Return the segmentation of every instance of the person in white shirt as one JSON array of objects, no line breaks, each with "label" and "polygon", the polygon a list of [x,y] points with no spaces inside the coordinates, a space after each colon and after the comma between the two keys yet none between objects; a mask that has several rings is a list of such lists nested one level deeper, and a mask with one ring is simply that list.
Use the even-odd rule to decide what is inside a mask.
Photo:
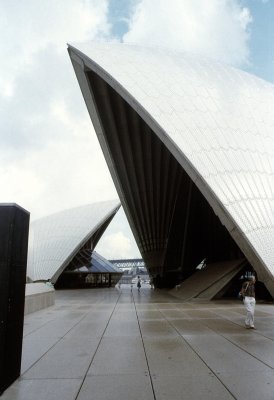
[{"label": "person in white shirt", "polygon": [[245,327],[248,329],[255,329],[254,322],[254,315],[256,302],[255,297],[255,283],[256,281],[255,276],[251,276],[248,280],[244,282],[242,286],[241,293],[243,295],[244,299],[243,301],[246,308],[247,314],[245,320]]}]

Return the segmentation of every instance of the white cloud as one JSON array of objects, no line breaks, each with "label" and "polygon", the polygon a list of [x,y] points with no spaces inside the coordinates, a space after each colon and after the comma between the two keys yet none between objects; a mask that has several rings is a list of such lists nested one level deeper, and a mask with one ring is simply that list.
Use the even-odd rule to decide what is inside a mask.
[{"label": "white cloud", "polygon": [[243,8],[238,0],[212,0],[208,1],[192,0],[140,0],[137,5],[129,23],[129,31],[124,35],[123,40],[127,42],[161,46],[182,50],[205,55],[223,62],[235,65],[242,65],[249,62],[249,56],[248,41],[249,37],[248,28],[252,20],[249,10],[247,8]]},{"label": "white cloud", "polygon": [[97,1],[93,0],[85,1],[71,0],[50,1],[33,0],[20,2],[0,2],[0,13],[1,52],[2,56],[0,80],[0,113],[1,125],[0,138],[1,142],[0,151],[1,202],[16,202],[30,211],[33,219],[61,209],[95,201],[118,198],[91,123],[67,52],[66,43],[70,41],[80,41],[108,35],[107,10],[108,0]]},{"label": "white cloud", "polygon": [[[110,27],[107,20],[108,0],[48,0],[45,4],[44,0],[24,0],[20,2],[0,2],[0,48],[2,57],[0,79],[0,117],[1,121],[0,140],[0,177],[1,183],[0,202],[14,202],[30,211],[32,220],[63,209],[94,202],[113,199],[118,197],[82,97],[67,51],[66,43],[96,39],[108,36]],[[107,240],[110,258],[114,253],[118,257],[125,255],[130,257],[130,249],[134,248],[134,254],[138,251],[124,214],[122,220],[118,218],[108,234],[113,235]]]},{"label": "white cloud", "polygon": [[[117,198],[116,192],[106,165],[102,152],[95,136],[91,131],[91,123],[87,116],[78,121],[62,109],[62,113],[55,116],[55,124],[63,132],[47,141],[41,140],[42,146],[32,151],[26,148],[23,155],[17,157],[11,151],[10,160],[0,167],[1,185],[1,202],[16,202],[30,211],[32,219],[34,219],[61,209],[108,199]],[[43,120],[44,124],[47,117],[51,118],[47,113]],[[42,134],[46,131],[42,130]]]},{"label": "white cloud", "polygon": [[100,254],[102,254],[105,258],[109,259],[132,258],[132,252],[130,239],[124,235],[125,234],[121,231],[103,237],[95,250]]},{"label": "white cloud", "polygon": [[18,2],[0,2],[0,8],[1,60],[1,77],[0,88],[7,82],[13,81],[15,76],[21,73],[23,68],[27,71],[31,66],[37,53],[52,45],[59,53],[64,53],[66,43],[70,41],[82,41],[94,38],[99,35],[107,35],[109,31],[109,26],[107,20],[108,0],[102,0],[99,2],[96,0],[60,0],[57,2],[54,0],[47,0],[46,4],[43,0],[25,0]]},{"label": "white cloud", "polygon": [[141,258],[140,252],[136,244],[135,240],[131,231],[125,215],[124,211],[121,207],[118,212],[110,223],[96,247],[96,251],[104,257],[109,259],[130,258]]}]

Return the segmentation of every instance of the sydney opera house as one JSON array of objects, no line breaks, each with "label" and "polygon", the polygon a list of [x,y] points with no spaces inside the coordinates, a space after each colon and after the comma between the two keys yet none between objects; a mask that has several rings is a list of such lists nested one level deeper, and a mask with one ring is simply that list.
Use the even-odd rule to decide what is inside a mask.
[{"label": "sydney opera house", "polygon": [[245,268],[255,271],[258,278],[274,298],[274,253],[273,249],[274,225],[274,86],[245,72],[201,57],[154,48],[114,43],[89,43],[75,46],[69,45],[68,51],[87,107],[112,177],[138,246],[150,273],[158,287],[171,287],[192,277],[198,265],[205,259],[207,275],[215,275],[226,270],[231,279]]},{"label": "sydney opera house", "polygon": [[57,287],[64,287],[68,288],[77,287],[110,287],[115,285],[122,276],[122,272],[97,253],[93,251],[99,240],[120,207],[120,202],[116,200],[95,203],[62,211],[34,221],[30,224],[27,272],[28,280],[36,282],[43,281],[41,282],[49,281]]}]

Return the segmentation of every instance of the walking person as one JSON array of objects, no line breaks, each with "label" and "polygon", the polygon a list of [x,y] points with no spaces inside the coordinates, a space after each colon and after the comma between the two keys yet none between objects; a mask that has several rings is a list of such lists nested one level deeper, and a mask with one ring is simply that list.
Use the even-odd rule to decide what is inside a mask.
[{"label": "walking person", "polygon": [[255,329],[254,322],[254,316],[256,300],[255,299],[255,283],[256,281],[255,276],[248,277],[248,281],[245,281],[242,286],[241,293],[243,295],[244,299],[244,304],[246,308],[247,314],[245,320],[245,327],[248,329]]},{"label": "walking person", "polygon": [[137,286],[139,293],[140,291],[141,285],[141,281],[140,276],[138,276]]}]

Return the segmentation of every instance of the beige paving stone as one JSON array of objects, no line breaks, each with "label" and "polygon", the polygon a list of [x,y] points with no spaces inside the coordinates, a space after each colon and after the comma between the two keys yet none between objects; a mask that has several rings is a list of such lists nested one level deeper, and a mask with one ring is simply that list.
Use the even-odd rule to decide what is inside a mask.
[{"label": "beige paving stone", "polygon": [[44,380],[39,379],[37,380],[18,380],[11,386],[7,389],[1,397],[1,400],[61,400],[75,400],[80,387],[82,381],[79,379],[50,379]]},{"label": "beige paving stone", "polygon": [[204,374],[208,374],[210,370],[201,359],[186,342],[183,338],[178,336],[179,337],[171,338],[161,337],[145,338],[144,341],[150,371],[152,375],[161,375],[164,377],[169,375],[176,376],[188,376]]},{"label": "beige paving stone", "polygon": [[241,322],[241,324],[236,323],[230,320],[226,320],[219,318],[215,319],[204,319],[203,322],[205,325],[216,332],[222,333],[237,334],[248,334],[248,333],[244,328],[243,322]]},{"label": "beige paving stone", "polygon": [[196,399],[225,400],[232,400],[234,398],[224,386],[210,371],[207,375],[195,373],[197,374],[184,376],[183,374],[180,376],[174,376],[170,375],[166,376],[153,376],[153,384],[157,400],[192,400]]},{"label": "beige paving stone", "polygon": [[175,309],[168,310],[164,309],[165,310],[161,310],[161,316],[167,319],[189,319],[189,316],[187,312],[181,310]]},{"label": "beige paving stone", "polygon": [[70,330],[68,332],[65,336],[67,339],[71,339],[75,338],[76,339],[81,338],[81,342],[92,338],[100,338],[105,330],[106,324],[108,320],[99,320],[93,321],[93,320],[89,318],[85,318]]},{"label": "beige paving stone", "polygon": [[94,339],[84,340],[63,338],[52,348],[44,355],[42,359],[38,362],[24,374],[23,378],[30,379],[63,379],[84,378],[84,377],[99,343],[99,339]]},{"label": "beige paving stone", "polygon": [[141,338],[131,337],[116,337],[103,337],[97,352],[91,365],[87,375],[116,374],[122,375],[123,374],[147,373],[148,371],[143,345]]},{"label": "beige paving stone", "polygon": [[58,337],[46,336],[37,337],[29,336],[24,338],[23,342],[22,351],[21,374],[23,374],[31,367],[53,347],[59,339]]},{"label": "beige paving stone", "polygon": [[154,400],[153,392],[149,377],[144,374],[126,374],[124,375],[112,375],[90,376],[86,378],[77,400]]},{"label": "beige paving stone", "polygon": [[274,304],[257,303],[255,313],[256,331],[243,329],[245,309],[237,300],[229,300],[183,303],[173,298],[163,290],[158,291],[143,287],[139,296],[135,287],[132,294],[129,287],[123,287],[119,290],[112,289],[56,291],[56,306],[28,315],[25,319],[23,352],[22,375],[2,396],[2,400],[98,400],[136,400],[194,400],[199,399],[274,400],[274,361]]},{"label": "beige paving stone", "polygon": [[118,309],[116,306],[116,308],[112,315],[112,320],[118,319],[116,320],[122,321],[120,320],[129,321],[136,320],[136,315],[135,308],[128,310]]},{"label": "beige paving stone", "polygon": [[267,365],[274,369],[274,356],[273,358],[274,350],[274,341],[268,338],[262,336],[253,331],[248,331],[248,335],[233,335],[226,333],[223,335],[228,338],[232,342],[238,346],[242,349],[251,353],[255,357]]},{"label": "beige paving stone", "polygon": [[139,320],[164,320],[164,316],[160,311],[156,310],[138,310],[137,313]]},{"label": "beige paving stone", "polygon": [[266,370],[262,371],[246,370],[244,367],[240,373],[238,368],[232,373],[223,374],[220,378],[229,388],[237,400],[274,400],[274,387],[273,370]]},{"label": "beige paving stone", "polygon": [[[255,357],[244,350],[243,350],[223,337],[215,333],[206,336],[194,335],[184,335],[184,337],[193,350],[197,353],[209,368],[216,374],[222,374],[222,375],[234,373],[237,370],[239,375],[244,371],[254,371],[254,374],[260,374],[268,370],[269,368]],[[246,340],[248,343],[248,336]]]},{"label": "beige paving stone", "polygon": [[172,325],[180,334],[185,335],[193,334],[194,336],[195,334],[202,335],[209,335],[212,331],[211,329],[204,324],[201,320],[197,319],[194,320],[190,319],[183,319],[181,320],[175,319],[169,322],[172,324]]},{"label": "beige paving stone", "polygon": [[125,336],[132,337],[140,337],[140,332],[138,322],[135,314],[135,319],[131,319],[127,321],[128,320],[124,319],[119,320],[118,318],[114,319],[111,319],[104,334],[104,337],[109,337],[107,336],[114,337],[127,337]]},{"label": "beige paving stone", "polygon": [[193,310],[185,311],[185,313],[189,318],[196,319],[212,318],[220,318],[222,317],[215,314],[214,310],[206,310],[208,309],[202,310],[195,310],[191,309]]},{"label": "beige paving stone", "polygon": [[158,337],[162,336],[167,337],[177,336],[178,335],[176,332],[166,320],[140,320],[140,325],[143,337],[150,336],[154,336]]}]

